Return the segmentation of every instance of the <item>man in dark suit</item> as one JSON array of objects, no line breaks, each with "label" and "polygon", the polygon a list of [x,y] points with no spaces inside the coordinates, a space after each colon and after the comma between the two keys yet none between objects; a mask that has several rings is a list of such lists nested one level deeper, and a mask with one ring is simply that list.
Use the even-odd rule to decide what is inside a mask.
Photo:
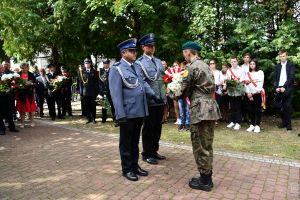
[{"label": "man in dark suit", "polygon": [[[40,117],[43,117],[44,115],[44,111],[43,113],[44,107],[43,108],[45,99],[47,99],[48,108],[50,117],[54,115],[53,112],[53,102],[52,102],[51,101],[49,106],[49,101],[48,92],[49,86],[49,82],[47,81],[45,69],[44,68],[40,68],[39,71],[40,77],[39,75],[36,79],[37,84],[36,87],[36,94],[38,101],[39,113]],[[54,105],[54,114],[55,112],[55,103]],[[51,114],[50,112],[51,109]],[[51,106],[51,102],[52,104]]]},{"label": "man in dark suit", "polygon": [[68,70],[65,66],[61,66],[61,71],[63,76],[67,78],[66,81],[66,83],[62,90],[62,116],[65,117],[67,112],[70,117],[73,116],[72,113],[72,105],[71,107],[72,93],[71,88],[73,83],[72,80],[72,79]]},{"label": "man in dark suit", "polygon": [[291,120],[292,110],[292,106],[293,88],[295,76],[295,67],[293,63],[289,61],[288,60],[288,55],[287,51],[280,51],[279,53],[280,63],[276,65],[273,80],[273,85],[276,91],[276,93],[281,95],[282,99],[282,104],[283,109],[281,113],[282,124],[278,126],[280,127],[278,128],[285,128],[289,131],[293,130],[292,129]]},{"label": "man in dark suit", "polygon": [[[48,106],[50,103],[49,113],[51,108],[51,114],[50,116],[52,120],[55,120],[56,116],[55,105],[56,102],[58,112],[57,115],[59,119],[63,119],[61,110],[62,106],[62,97],[61,90],[53,91],[53,88],[50,87],[49,90],[49,100]],[[54,65],[52,64],[48,64],[49,72],[46,76],[46,77],[49,83],[50,82],[57,78],[58,75],[59,77],[59,73],[56,72],[56,69]],[[54,111],[53,109],[54,107]]]},{"label": "man in dark suit", "polygon": [[96,121],[96,98],[100,91],[99,90],[99,79],[95,70],[93,69],[91,60],[87,58],[87,59],[84,60],[85,71],[80,70],[79,74],[80,78],[80,86],[82,90],[82,94],[84,102],[85,109],[87,120],[87,124],[93,122],[95,125]]},{"label": "man in dark suit", "polygon": [[[15,98],[15,94],[4,94],[1,98],[1,104],[5,105],[5,109],[3,111],[3,116],[6,120],[8,123],[8,127],[11,132],[18,132],[20,131],[15,128],[14,118],[16,114]],[[3,64],[2,75],[5,74],[13,74],[14,72],[10,70],[10,63],[5,61],[1,64]],[[0,123],[3,123],[3,121],[4,120],[0,119],[1,122]],[[2,126],[5,124],[1,124],[0,126]],[[5,131],[5,126],[4,129]],[[2,129],[1,127],[0,129]]]},{"label": "man in dark suit", "polygon": [[[106,96],[111,107],[111,111],[113,118],[114,122],[115,120],[115,111],[110,93],[109,88],[109,80],[110,64],[110,60],[107,59],[103,61],[103,68],[99,69],[100,89],[100,95],[102,96],[106,95]],[[107,108],[102,108],[102,123],[105,123],[107,118]]]},{"label": "man in dark suit", "polygon": [[81,81],[80,73],[85,71],[84,63],[82,62],[79,66],[78,74],[77,83],[77,91],[79,91],[81,104],[81,116],[86,116],[85,108],[84,103],[83,93],[83,89]]}]

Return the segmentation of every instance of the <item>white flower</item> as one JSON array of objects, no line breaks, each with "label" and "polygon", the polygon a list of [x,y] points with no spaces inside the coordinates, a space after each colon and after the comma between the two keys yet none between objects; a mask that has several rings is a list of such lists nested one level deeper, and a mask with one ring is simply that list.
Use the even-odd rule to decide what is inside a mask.
[{"label": "white flower", "polygon": [[12,77],[13,75],[13,78],[19,78],[21,76],[17,73],[13,73]]},{"label": "white flower", "polygon": [[13,78],[13,75],[11,74],[4,74],[1,79],[2,81],[9,80]]},{"label": "white flower", "polygon": [[64,80],[63,77],[64,76],[57,76],[56,80],[57,78],[57,81],[62,82]]}]

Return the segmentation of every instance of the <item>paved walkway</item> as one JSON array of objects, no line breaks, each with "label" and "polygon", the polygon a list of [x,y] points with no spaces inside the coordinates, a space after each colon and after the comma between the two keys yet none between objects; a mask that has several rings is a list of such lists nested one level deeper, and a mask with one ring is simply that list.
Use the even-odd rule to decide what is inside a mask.
[{"label": "paved walkway", "polygon": [[0,199],[77,199],[174,199],[239,199],[277,199],[300,200],[299,178],[300,174],[299,162],[284,162],[252,156],[242,156],[236,153],[217,152],[214,162],[214,190],[209,193],[190,189],[187,183],[189,179],[197,174],[196,168],[191,150],[188,148],[164,143],[160,151],[169,158],[156,166],[148,165],[141,161],[141,166],[150,172],[149,177],[143,177],[137,182],[129,182],[121,176],[117,137],[101,133],[96,133],[53,125],[49,122],[38,122],[37,128],[27,128],[18,133],[9,133],[0,137]]}]

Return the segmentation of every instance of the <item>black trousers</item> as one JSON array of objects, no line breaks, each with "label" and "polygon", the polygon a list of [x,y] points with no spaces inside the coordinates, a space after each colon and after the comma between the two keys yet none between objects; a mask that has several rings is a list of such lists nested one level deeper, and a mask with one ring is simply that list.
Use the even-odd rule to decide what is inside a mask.
[{"label": "black trousers", "polygon": [[107,97],[111,107],[111,111],[114,122],[115,120],[115,110],[112,99],[110,95],[107,95]]},{"label": "black trousers", "polygon": [[81,106],[81,110],[82,114],[80,115],[85,116],[86,116],[85,106],[84,102],[84,98],[81,94],[80,96]]},{"label": "black trousers", "polygon": [[56,116],[55,105],[55,100],[53,96],[47,95],[46,97],[46,101],[48,106],[49,115],[53,121],[54,119],[55,121]]},{"label": "black trousers", "polygon": [[61,118],[62,116],[62,95],[59,93],[55,94],[54,95],[54,100],[56,104],[57,108],[57,112],[58,118]]},{"label": "black trousers", "polygon": [[37,100],[37,104],[39,108],[39,112],[40,116],[43,116],[44,114],[44,101],[46,97],[44,94],[37,94],[36,96]]},{"label": "black trousers", "polygon": [[230,119],[231,122],[240,124],[241,122],[241,96],[236,96],[238,97],[229,97],[230,105],[231,116]]},{"label": "black trousers", "polygon": [[64,94],[66,95],[62,95],[62,116],[66,116],[66,114],[67,112],[69,116],[72,116],[72,112],[71,99],[72,101],[71,96],[73,95],[69,94]]},{"label": "black trousers", "polygon": [[[111,108],[112,118],[113,116],[113,121],[115,121],[115,111],[111,97],[111,96],[108,95],[107,98]],[[102,122],[105,123],[107,119],[107,109],[103,108],[102,109]]]},{"label": "black trousers", "polygon": [[127,124],[121,124],[120,127],[119,148],[121,160],[122,171],[123,173],[127,173],[134,170],[138,168],[139,150],[139,143],[140,133],[143,122],[143,118],[135,118],[133,119],[127,119]]},{"label": "black trousers", "polygon": [[292,113],[293,110],[292,105],[293,91],[289,91],[289,92],[284,93],[283,101],[283,112],[281,113],[282,125],[289,129],[293,128],[292,127],[291,121]]},{"label": "black trousers", "polygon": [[0,109],[1,107],[0,116],[0,131],[4,131],[6,128],[5,129],[4,119],[6,119],[8,123],[8,127],[10,130],[15,129],[15,124],[13,118],[15,110],[15,95],[2,95],[1,93],[0,100],[0,105],[1,103]]},{"label": "black trousers", "polygon": [[250,99],[246,97],[244,98],[247,98],[247,104],[248,112],[250,117],[251,123],[254,126],[260,126],[261,120],[262,110],[261,106],[262,102],[261,94],[254,94],[253,97],[253,101],[248,100]]},{"label": "black trousers", "polygon": [[90,96],[84,96],[84,103],[85,109],[87,120],[92,121],[96,119],[96,97]]},{"label": "black trousers", "polygon": [[244,122],[248,122],[249,119],[247,118],[251,116],[249,114],[248,103],[248,98],[247,96],[243,96],[241,100],[241,112],[242,118]]},{"label": "black trousers", "polygon": [[158,150],[159,150],[159,142],[161,135],[162,129],[162,125],[163,113],[164,107],[162,106],[152,106],[154,107],[149,107],[149,116],[145,119],[142,131],[143,152],[142,153],[143,157],[146,158],[151,157],[156,155]]}]

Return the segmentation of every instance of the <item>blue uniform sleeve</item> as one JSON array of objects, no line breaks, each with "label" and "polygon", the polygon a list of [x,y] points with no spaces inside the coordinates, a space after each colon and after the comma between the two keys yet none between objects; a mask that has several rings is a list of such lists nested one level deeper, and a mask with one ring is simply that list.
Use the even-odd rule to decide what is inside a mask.
[{"label": "blue uniform sleeve", "polygon": [[116,116],[116,120],[126,117],[126,114],[124,108],[123,94],[122,87],[122,79],[115,67],[112,67],[110,72],[109,75],[109,88],[113,103],[115,110]]},{"label": "blue uniform sleeve", "polygon": [[151,97],[155,96],[155,93],[150,86],[145,80],[143,80],[143,84],[144,88],[147,98],[150,98],[151,100]]}]

